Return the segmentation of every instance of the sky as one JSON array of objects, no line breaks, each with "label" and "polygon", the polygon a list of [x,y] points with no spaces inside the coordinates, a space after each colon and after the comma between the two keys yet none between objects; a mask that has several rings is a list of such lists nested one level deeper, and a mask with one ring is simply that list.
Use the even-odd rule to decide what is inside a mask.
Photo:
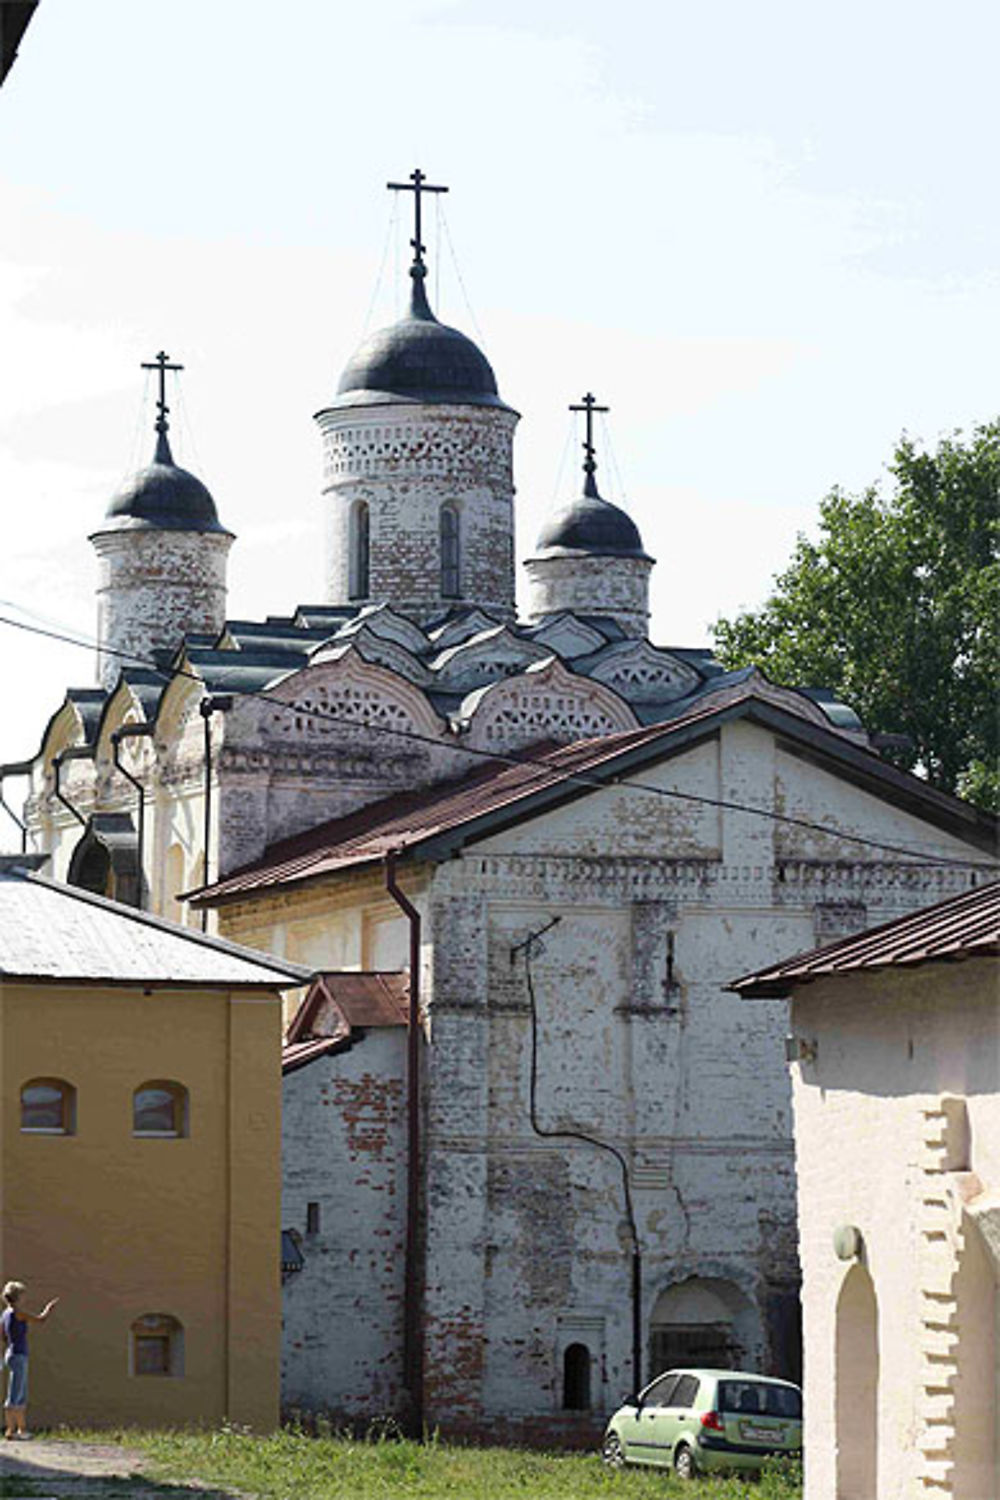
[{"label": "sky", "polygon": [[[403,311],[410,223],[385,183],[420,167],[451,191],[428,210],[429,289],[437,314],[474,337],[492,362],[503,398],[523,415],[514,446],[519,557],[528,556],[548,508],[578,489],[581,436],[566,408],[590,389],[612,409],[597,437],[601,493],[630,510],[654,558],[652,638],[663,646],[708,644],[713,620],[762,603],[801,531],[815,535],[820,500],[835,485],[854,491],[880,480],[902,432],[925,442],[997,416],[1000,214],[996,185],[1000,8],[991,0],[844,0],[835,7],[790,0],[571,0],[373,0],[350,6],[310,0],[42,0],[0,95],[0,613],[94,637],[96,561],[87,540],[120,482],[152,456],[153,389],[139,365],[163,348],[186,368],[171,396],[175,458],[206,480],[236,541],[229,564],[229,616],[254,619],[323,600],[319,437],[312,421],[362,336]],[[30,757],[67,687],[93,683],[93,654],[0,625],[4,680],[0,762]]]}]

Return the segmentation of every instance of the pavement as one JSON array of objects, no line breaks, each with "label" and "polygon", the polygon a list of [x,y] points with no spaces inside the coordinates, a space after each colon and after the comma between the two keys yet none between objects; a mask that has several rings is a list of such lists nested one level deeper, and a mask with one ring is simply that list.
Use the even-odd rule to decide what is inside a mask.
[{"label": "pavement", "polygon": [[174,1483],[150,1477],[148,1460],[139,1452],[114,1445],[84,1443],[41,1436],[24,1442],[0,1442],[0,1497],[29,1497],[33,1500],[182,1500],[189,1495],[200,1500],[235,1500],[232,1495],[192,1481]]}]

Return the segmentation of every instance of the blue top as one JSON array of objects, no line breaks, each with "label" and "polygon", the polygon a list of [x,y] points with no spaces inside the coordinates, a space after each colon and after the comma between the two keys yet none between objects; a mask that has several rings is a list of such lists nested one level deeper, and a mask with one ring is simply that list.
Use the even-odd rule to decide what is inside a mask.
[{"label": "blue top", "polygon": [[28,1324],[26,1320],[18,1317],[14,1309],[7,1307],[2,1316],[2,1327],[6,1345],[11,1353],[28,1355]]}]

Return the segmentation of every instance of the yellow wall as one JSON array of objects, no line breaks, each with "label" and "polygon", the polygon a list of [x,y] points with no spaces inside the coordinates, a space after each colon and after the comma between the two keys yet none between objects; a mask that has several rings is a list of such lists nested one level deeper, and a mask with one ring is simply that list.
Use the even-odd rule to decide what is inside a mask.
[{"label": "yellow wall", "polygon": [[[29,1415],[32,1422],[167,1425],[231,1420],[267,1430],[277,1424],[280,1332],[280,1003],[273,992],[140,990],[44,984],[0,986],[0,1069],[2,1073],[2,1276],[27,1282],[29,1311],[55,1294],[63,1298],[48,1324],[31,1328]],[[145,1313],[169,1313],[184,1326],[185,1369],[182,1377],[129,1375],[129,1329]],[[174,1079],[189,1090],[189,1135],[181,1140],[132,1137],[132,1090],[151,1079]],[[28,1135],[20,1131],[20,1087],[33,1077],[62,1077],[77,1089],[76,1134],[69,1136]]]}]

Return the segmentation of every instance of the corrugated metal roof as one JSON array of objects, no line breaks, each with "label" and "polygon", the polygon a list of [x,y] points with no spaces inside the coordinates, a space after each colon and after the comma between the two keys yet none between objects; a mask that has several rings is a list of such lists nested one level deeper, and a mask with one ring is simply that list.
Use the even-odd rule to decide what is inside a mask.
[{"label": "corrugated metal roof", "polygon": [[507,765],[488,762],[459,780],[380,800],[357,812],[273,845],[263,861],[198,893],[194,900],[231,900],[248,892],[314,878],[355,865],[378,861],[391,851],[401,851],[566,782],[577,772],[591,771],[630,748],[665,732],[660,725],[556,748],[549,744],[531,747],[532,764]]},{"label": "corrugated metal roof", "polygon": [[785,994],[791,989],[820,977],[874,969],[915,965],[931,961],[953,961],[1000,954],[1000,881],[955,895],[935,905],[795,957],[735,981],[729,987],[747,998],[766,998]]},{"label": "corrugated metal roof", "polygon": [[210,986],[286,989],[309,982],[311,971],[186,929],[134,909],[9,865],[0,869],[0,979],[80,980],[116,984],[163,984],[182,987]]},{"label": "corrugated metal roof", "polygon": [[716,691],[674,710],[668,721],[564,746],[537,743],[525,751],[531,763],[506,764],[492,759],[460,779],[388,797],[351,814],[270,846],[261,859],[212,886],[188,894],[196,905],[222,903],[280,885],[293,884],[381,860],[391,851],[410,852],[461,829],[465,837],[475,837],[476,824],[494,823],[508,809],[527,816],[532,799],[548,800],[547,793],[572,795],[574,775],[596,781],[630,774],[635,766],[674,753],[728,717],[754,713],[790,741],[798,739],[813,750],[845,765],[844,773],[875,793],[904,806],[918,805],[918,812],[992,853],[996,843],[996,819],[881,761],[873,752],[851,744],[849,738],[769,700],[777,690],[751,670],[725,676]]},{"label": "corrugated metal roof", "polygon": [[406,971],[330,971],[317,976],[288,1029],[282,1052],[283,1073],[291,1072],[321,1056],[350,1047],[354,1032],[369,1028],[404,1027],[408,1025],[409,981]]}]

